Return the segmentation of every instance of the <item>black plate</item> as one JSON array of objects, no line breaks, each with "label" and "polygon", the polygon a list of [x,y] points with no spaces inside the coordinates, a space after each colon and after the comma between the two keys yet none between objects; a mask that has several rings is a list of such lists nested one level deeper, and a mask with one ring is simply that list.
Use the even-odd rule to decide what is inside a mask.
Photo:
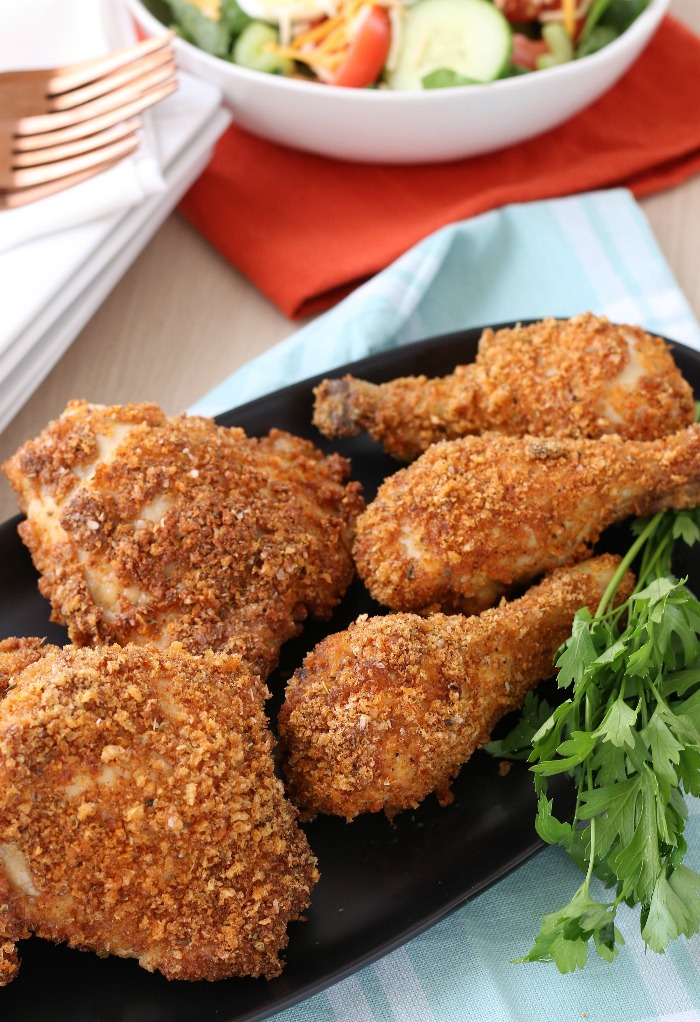
[{"label": "black plate", "polygon": [[[22,965],[18,978],[0,992],[0,1017],[15,1022],[203,1022],[255,1022],[294,1004],[369,963],[418,934],[542,848],[532,826],[535,806],[531,776],[517,763],[505,778],[498,775],[497,764],[485,753],[477,753],[464,768],[454,786],[455,802],[442,811],[431,796],[416,812],[400,814],[392,827],[381,815],[362,816],[350,825],[332,817],[320,818],[305,827],[322,872],[306,922],[292,923],[284,973],[274,981],[234,979],[213,984],[171,982],[140,969],[135,961],[99,957],[34,939],[20,943]],[[380,481],[397,467],[367,436],[332,443],[321,439],[311,423],[312,389],[321,377],[292,386],[218,417],[223,425],[240,425],[253,436],[276,426],[313,440],[325,450],[337,450],[352,459],[354,477],[362,481],[369,500]],[[17,518],[0,526],[0,635],[42,635],[59,644],[68,640],[64,630],[48,622],[48,604],[38,595],[35,570],[16,533]],[[333,371],[334,377],[347,372],[378,382],[406,374],[440,375],[474,358],[480,330],[469,330],[401,347]],[[342,629],[361,612],[378,612],[362,587],[356,583],[330,623],[309,625],[303,637],[286,646],[280,668],[269,681],[274,694],[270,710],[273,719],[288,675],[323,634]],[[700,354],[675,344],[674,355],[686,378],[700,391]],[[562,811],[570,804],[570,790],[563,784],[552,786]],[[689,565],[690,574],[700,579],[700,565]]]}]

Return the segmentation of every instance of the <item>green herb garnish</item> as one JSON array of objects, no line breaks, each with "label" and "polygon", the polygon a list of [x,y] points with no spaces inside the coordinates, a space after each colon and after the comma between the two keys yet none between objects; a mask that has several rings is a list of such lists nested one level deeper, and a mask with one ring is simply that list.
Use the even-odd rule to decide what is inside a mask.
[{"label": "green herb garnish", "polygon": [[[687,812],[683,793],[700,796],[700,605],[684,583],[672,575],[671,558],[678,539],[692,546],[700,537],[700,509],[683,512],[668,511],[634,523],[636,538],[593,615],[587,609],[577,612],[570,637],[557,653],[558,685],[570,693],[532,733],[544,712],[535,697],[527,702],[525,717],[511,735],[490,747],[498,755],[517,754],[531,735],[529,756],[538,796],[536,830],[546,843],[563,847],[583,869],[585,879],[568,904],[545,917],[530,952],[517,961],[553,961],[562,974],[585,966],[591,941],[601,957],[612,962],[624,940],[614,923],[618,905],[639,906],[641,935],[648,948],[662,953],[672,939],[700,931],[700,875],[683,864],[686,846],[683,835]],[[548,777],[562,773],[573,777],[578,788],[573,822],[556,818],[547,791]],[[615,608],[615,595],[626,569],[637,564],[637,584],[630,598]],[[589,888],[594,874],[612,891],[609,902],[595,901]]]}]

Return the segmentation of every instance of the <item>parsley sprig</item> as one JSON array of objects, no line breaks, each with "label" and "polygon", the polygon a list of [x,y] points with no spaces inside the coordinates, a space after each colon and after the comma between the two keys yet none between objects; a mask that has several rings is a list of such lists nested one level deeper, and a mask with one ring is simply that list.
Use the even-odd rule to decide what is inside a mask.
[{"label": "parsley sprig", "polygon": [[[635,538],[593,615],[587,608],[576,613],[571,636],[557,653],[558,685],[570,694],[553,710],[532,694],[526,701],[522,721],[507,738],[489,747],[497,755],[529,758],[539,799],[535,827],[545,843],[562,846],[582,868],[585,879],[568,904],[543,918],[531,951],[518,961],[553,961],[563,974],[585,965],[591,943],[602,958],[612,962],[624,940],[614,922],[620,903],[640,907],[640,933],[647,947],[662,953],[672,939],[700,931],[700,875],[683,864],[687,810],[683,793],[700,796],[700,604],[671,568],[674,546],[679,539],[690,545],[700,540],[700,509],[683,512],[668,511],[633,523]],[[558,819],[546,790],[549,776],[564,773],[576,782],[576,805],[573,821]],[[615,597],[624,573],[634,565],[638,579],[633,594],[616,608]],[[590,892],[593,875],[612,891],[610,901],[597,901]]]}]

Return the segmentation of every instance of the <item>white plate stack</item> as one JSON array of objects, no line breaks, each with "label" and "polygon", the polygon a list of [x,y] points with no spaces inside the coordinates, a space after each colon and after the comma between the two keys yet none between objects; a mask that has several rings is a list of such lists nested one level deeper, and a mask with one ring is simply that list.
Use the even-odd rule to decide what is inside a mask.
[{"label": "white plate stack", "polygon": [[[4,428],[38,386],[209,161],[214,144],[230,122],[230,114],[221,107],[221,93],[211,85],[179,71],[179,90],[144,115],[143,141],[135,154],[111,169],[71,189],[18,209],[0,212],[0,431]],[[26,0],[0,6],[0,71],[57,66],[95,57],[135,42],[134,28],[119,0]]]}]

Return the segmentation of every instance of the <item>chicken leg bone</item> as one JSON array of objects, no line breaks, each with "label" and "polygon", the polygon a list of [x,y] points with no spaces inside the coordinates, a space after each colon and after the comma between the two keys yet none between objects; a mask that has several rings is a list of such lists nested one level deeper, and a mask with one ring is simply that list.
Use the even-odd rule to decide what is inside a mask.
[{"label": "chicken leg bone", "polygon": [[[620,560],[605,554],[569,569],[559,569],[520,598],[470,618],[437,614],[424,619],[412,613],[360,618],[347,630],[327,637],[312,651],[290,681],[278,722],[283,748],[288,794],[307,814],[326,813],[352,819],[360,813],[384,811],[388,817],[417,805],[433,790],[442,804],[451,802],[450,783],[473,752],[488,741],[495,723],[507,712],[520,706],[527,691],[554,673],[555,652],[570,634],[575,612],[584,605],[594,611]],[[628,572],[617,593],[621,599],[630,594],[634,581]]]}]

